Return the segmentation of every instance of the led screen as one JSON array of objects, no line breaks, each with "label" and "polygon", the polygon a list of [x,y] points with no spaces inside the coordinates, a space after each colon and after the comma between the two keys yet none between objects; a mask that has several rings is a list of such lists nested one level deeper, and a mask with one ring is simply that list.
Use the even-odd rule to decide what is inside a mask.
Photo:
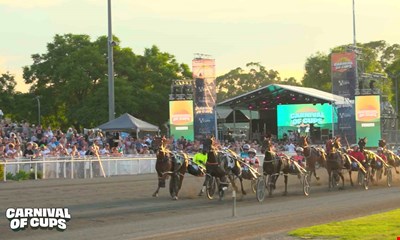
[{"label": "led screen", "polygon": [[367,142],[366,147],[377,147],[379,139],[381,139],[381,123],[380,114],[381,116],[380,107],[380,97],[376,95],[369,95],[367,96],[356,96],[355,99],[356,126],[356,133],[357,139],[367,137]]},{"label": "led screen", "polygon": [[193,120],[194,115],[193,112],[193,100],[185,100],[183,101],[170,101],[169,108],[170,106],[170,134],[173,135],[177,139],[183,136],[185,139],[193,141],[194,137]]},{"label": "led screen", "polygon": [[301,135],[310,134],[310,128],[319,129],[320,131],[327,130],[329,131],[332,130],[332,124],[337,123],[337,116],[332,111],[332,105],[328,104],[292,104],[288,105],[277,105],[277,114],[278,136],[279,139],[282,139],[284,134],[290,135],[291,132],[296,132]]}]

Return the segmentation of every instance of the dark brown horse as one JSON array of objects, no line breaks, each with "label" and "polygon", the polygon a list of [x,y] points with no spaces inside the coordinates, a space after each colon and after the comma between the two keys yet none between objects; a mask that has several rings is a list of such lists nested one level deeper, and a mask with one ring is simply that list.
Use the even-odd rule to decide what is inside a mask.
[{"label": "dark brown horse", "polygon": [[396,160],[400,160],[400,158],[394,153],[388,149],[386,145],[386,141],[384,139],[380,139],[378,143],[379,147],[382,147],[383,149],[383,153],[386,155],[388,163],[390,166],[394,167],[395,170],[398,175],[399,173],[399,172],[396,167],[397,167]]},{"label": "dark brown horse", "polygon": [[287,191],[288,175],[290,171],[290,160],[287,156],[283,155],[277,155],[273,150],[273,146],[272,142],[270,138],[265,138],[263,143],[263,147],[265,154],[263,165],[263,175],[268,176],[267,181],[267,187],[269,187],[269,196],[273,195],[272,194],[272,190],[276,188],[276,182],[281,172],[284,176],[285,189],[283,194],[287,196]]},{"label": "dark brown horse", "polygon": [[173,200],[177,200],[179,191],[181,188],[184,176],[186,172],[188,163],[188,155],[181,153],[174,153],[167,149],[167,140],[164,136],[163,138],[158,137],[153,140],[154,141],[154,145],[157,150],[156,155],[156,162],[155,167],[158,177],[158,186],[156,190],[153,195],[153,197],[157,197],[160,188],[164,188],[166,184],[166,179],[171,176],[169,188],[170,194]]},{"label": "dark brown horse", "polygon": [[340,151],[341,147],[340,140],[340,138],[336,138],[332,139],[329,139],[326,144],[327,158],[326,167],[328,172],[329,180],[329,190],[334,187],[335,187],[336,184],[339,184],[339,176],[342,182],[342,186],[338,188],[340,189],[344,189],[344,177],[342,171],[344,167],[344,160],[343,156]]},{"label": "dark brown horse", "polygon": [[[222,200],[224,196],[224,193],[227,188],[229,184],[227,177],[228,176],[233,188],[237,191],[238,190],[234,182],[233,176],[228,172],[228,164],[226,161],[230,160],[218,149],[217,143],[214,137],[205,139],[203,145],[203,149],[207,154],[206,171],[208,176],[214,177],[219,179],[218,192],[219,190],[219,199]],[[210,177],[206,176],[206,181],[211,181]]]},{"label": "dark brown horse", "polygon": [[318,175],[317,177],[316,170],[316,166],[317,162],[321,167],[326,167],[326,152],[322,149],[313,147],[308,144],[308,139],[307,135],[306,137],[301,137],[301,143],[300,143],[303,149],[303,153],[306,160],[306,169],[309,173],[310,178],[313,173],[317,181],[320,179]]}]

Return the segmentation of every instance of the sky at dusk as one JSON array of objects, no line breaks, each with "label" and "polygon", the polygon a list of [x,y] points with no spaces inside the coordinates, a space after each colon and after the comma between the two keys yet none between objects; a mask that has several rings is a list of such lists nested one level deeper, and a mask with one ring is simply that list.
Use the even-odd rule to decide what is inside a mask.
[{"label": "sky at dusk", "polygon": [[[278,70],[282,78],[293,77],[300,81],[304,72],[304,64],[307,58],[319,51],[326,53],[334,46],[353,43],[352,0],[217,0],[194,1],[190,0],[149,0],[145,1],[115,0],[112,3],[112,18],[113,34],[121,40],[120,47],[131,47],[135,53],[142,55],[145,49],[155,45],[163,52],[167,52],[175,56],[177,61],[190,65],[195,53],[209,54],[215,59],[217,76],[239,67],[244,68],[246,63],[259,62],[268,69]],[[56,34],[88,34],[93,41],[103,35],[107,35],[107,0],[0,0],[1,41],[0,48],[0,73],[10,72],[17,80],[17,91],[26,92],[28,88],[22,81],[22,67],[32,65],[31,55],[47,53],[46,46]],[[357,41],[363,43],[371,41],[384,40],[389,44],[400,43],[400,0],[355,0]]]}]

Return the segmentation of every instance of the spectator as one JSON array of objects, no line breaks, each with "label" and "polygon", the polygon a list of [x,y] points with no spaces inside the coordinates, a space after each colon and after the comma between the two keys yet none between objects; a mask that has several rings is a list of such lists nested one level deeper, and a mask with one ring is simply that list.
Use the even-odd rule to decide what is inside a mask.
[{"label": "spectator", "polygon": [[23,153],[23,157],[30,158],[34,157],[34,155],[35,155],[33,150],[33,146],[32,142],[28,142],[26,145],[26,148]]},{"label": "spectator", "polygon": [[13,143],[9,143],[8,147],[8,151],[7,149],[5,156],[8,158],[12,158],[13,159],[17,156],[17,152],[15,148],[15,145]]},{"label": "spectator", "polygon": [[150,154],[149,148],[147,144],[143,144],[143,146],[141,154],[146,154],[146,155]]},{"label": "spectator", "polygon": [[100,155],[110,156],[110,147],[109,143],[107,143],[103,146],[105,147],[100,150]]},{"label": "spectator", "polygon": [[294,153],[296,148],[296,146],[292,143],[294,142],[290,142],[287,146],[287,149],[289,153]]}]

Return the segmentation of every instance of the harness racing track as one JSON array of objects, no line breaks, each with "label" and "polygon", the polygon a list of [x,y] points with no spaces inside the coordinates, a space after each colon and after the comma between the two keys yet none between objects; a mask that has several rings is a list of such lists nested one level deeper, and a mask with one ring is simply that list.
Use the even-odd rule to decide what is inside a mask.
[{"label": "harness racing track", "polygon": [[[232,217],[233,204],[231,190],[228,190],[223,201],[209,200],[204,196],[198,198],[197,194],[201,187],[203,180],[186,174],[178,201],[171,200],[167,188],[161,189],[159,198],[151,197],[157,185],[156,174],[150,174],[107,178],[42,180],[0,183],[0,239],[169,239],[295,239],[287,236],[286,232],[297,228],[363,216],[398,208],[400,204],[400,176],[394,173],[393,186],[388,189],[383,178],[379,185],[371,185],[368,191],[359,186],[351,187],[346,173],[345,189],[328,191],[327,177],[325,168],[317,171],[321,176],[321,182],[318,186],[314,177],[311,183],[311,192],[309,197],[304,196],[297,176],[289,175],[288,196],[282,196],[283,186],[283,176],[279,177],[277,188],[272,197],[266,197],[263,203],[259,203],[250,189],[249,182],[245,180],[245,186],[248,193],[243,200],[237,200],[236,217]],[[30,229],[14,232],[9,229],[9,222],[5,217],[5,210],[10,207],[68,207],[71,215],[67,230],[60,232],[56,230]]]}]

